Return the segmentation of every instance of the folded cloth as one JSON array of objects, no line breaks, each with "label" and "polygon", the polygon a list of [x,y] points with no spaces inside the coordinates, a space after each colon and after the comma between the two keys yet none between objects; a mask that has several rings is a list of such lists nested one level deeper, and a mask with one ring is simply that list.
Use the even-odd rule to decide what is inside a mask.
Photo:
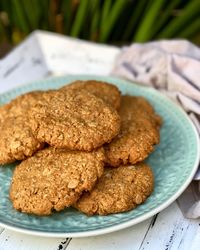
[{"label": "folded cloth", "polygon": [[[146,44],[140,44],[136,43],[128,47],[123,48],[121,52],[116,59],[113,69],[111,73],[112,75],[124,78],[145,85],[151,86],[157,89],[178,103],[185,110],[196,127],[200,136],[200,48],[185,40],[172,40],[174,41],[163,40],[163,41],[144,43]],[[189,218],[196,218],[200,217],[200,167],[194,178],[194,180],[178,200],[181,209],[185,216]]]}]

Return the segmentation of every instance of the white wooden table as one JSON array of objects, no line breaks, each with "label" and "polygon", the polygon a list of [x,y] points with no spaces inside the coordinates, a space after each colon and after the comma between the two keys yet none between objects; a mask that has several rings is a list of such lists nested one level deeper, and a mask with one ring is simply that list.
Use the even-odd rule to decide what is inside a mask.
[{"label": "white wooden table", "polygon": [[[190,220],[184,218],[176,202],[152,218],[130,228],[113,233],[101,236],[85,238],[64,239],[37,237],[18,233],[0,227],[0,250],[80,250],[102,250],[106,249],[113,250],[150,250],[189,250],[200,250],[200,220]],[[114,59],[120,50],[115,47],[99,45],[52,34],[45,32],[37,31],[32,34],[19,46],[0,62],[0,93],[4,92],[12,88],[31,81],[44,78],[52,75],[71,74],[85,74],[108,75],[111,71]]]}]

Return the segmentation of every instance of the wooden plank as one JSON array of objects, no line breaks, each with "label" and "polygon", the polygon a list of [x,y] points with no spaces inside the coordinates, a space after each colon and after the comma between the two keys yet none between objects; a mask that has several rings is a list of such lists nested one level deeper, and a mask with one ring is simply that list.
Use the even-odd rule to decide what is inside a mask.
[{"label": "wooden plank", "polygon": [[67,250],[75,250],[79,249],[86,250],[123,250],[121,249],[129,250],[138,249],[145,234],[152,220],[152,218],[141,223],[129,228],[112,233],[104,235],[94,237],[90,237],[75,239],[74,237],[70,243],[67,248]]},{"label": "wooden plank", "polygon": [[139,250],[148,250],[155,249],[170,250],[197,249],[195,248],[191,248],[191,244],[193,241],[197,232],[199,231],[199,226],[200,220],[193,220],[185,219],[182,214],[176,202],[175,201],[172,205],[160,213],[150,227],[140,246]]},{"label": "wooden plank", "polygon": [[[193,233],[193,238],[190,242],[191,246],[190,244],[190,248],[187,249],[194,250],[199,250],[200,248],[200,223],[197,224],[199,225],[197,229],[197,230],[194,231],[196,232],[191,232],[191,234]],[[181,250],[182,250],[187,248],[181,248]]]},{"label": "wooden plank", "polygon": [[[0,249],[3,250],[51,250],[64,249],[65,244],[61,244],[67,241],[65,239],[48,238],[42,237],[38,237],[26,235],[8,230],[4,230],[0,235]],[[59,247],[63,245],[63,248]]]},{"label": "wooden plank", "polygon": [[0,227],[0,236],[2,234],[5,229],[2,227]]}]

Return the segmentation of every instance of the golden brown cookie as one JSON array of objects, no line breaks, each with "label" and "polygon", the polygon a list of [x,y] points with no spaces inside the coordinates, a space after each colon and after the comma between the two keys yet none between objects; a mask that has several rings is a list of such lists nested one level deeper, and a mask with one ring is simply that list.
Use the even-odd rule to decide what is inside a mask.
[{"label": "golden brown cookie", "polygon": [[140,163],[133,166],[121,166],[118,168],[106,168],[103,175],[99,180],[92,191],[83,194],[81,198],[77,202],[75,206],[77,209],[88,215],[95,215],[93,214],[104,215],[128,211],[134,208],[138,205],[144,202],[151,193],[152,193],[154,184],[152,171],[150,167],[144,163]]},{"label": "golden brown cookie", "polygon": [[84,90],[74,89],[68,89],[68,91],[55,91],[43,95],[43,101],[34,106],[29,113],[31,121],[30,125],[35,134],[37,139],[42,142],[46,142],[51,145],[57,148],[64,148],[90,151],[100,146],[109,141],[118,134],[120,127],[120,118],[117,112],[111,106],[106,104],[103,100]]},{"label": "golden brown cookie", "polygon": [[112,84],[100,81],[91,80],[83,81],[79,80],[74,82],[73,82],[70,84],[63,87],[62,86],[62,90],[68,90],[69,88],[78,89],[83,89],[89,92],[105,101],[105,102],[109,104],[116,109],[119,109],[120,105],[120,101],[121,97],[119,89],[114,85]]},{"label": "golden brown cookie", "polygon": [[124,164],[134,164],[138,162],[142,161],[154,150],[154,145],[159,143],[159,130],[161,123],[161,119],[154,111],[152,107],[149,102],[142,97],[122,96],[121,104],[119,112],[121,119],[121,130],[119,134],[113,140],[110,144],[105,145],[105,149],[107,160],[108,165],[115,167]]},{"label": "golden brown cookie", "polygon": [[35,214],[38,215],[47,215],[52,214],[53,210],[60,211],[76,202],[82,192],[91,190],[99,177],[103,174],[103,170],[105,157],[103,147],[95,151],[91,152],[70,151],[63,149],[55,149],[50,147],[43,150],[39,151],[33,156],[27,159],[17,166],[14,172],[10,189],[10,198],[13,204],[14,208],[22,212]]},{"label": "golden brown cookie", "polygon": [[41,143],[36,139],[31,130],[29,124],[28,113],[31,106],[32,105],[38,102],[42,95],[42,92],[38,91],[34,91],[36,92],[31,92],[20,96],[11,101],[11,102],[0,107],[0,131],[1,135],[0,146],[0,164],[4,164],[13,162],[17,160],[22,160],[31,155],[35,152],[43,147],[43,143]]},{"label": "golden brown cookie", "polygon": [[15,117],[7,117],[0,125],[1,136],[0,145],[0,164],[4,164],[11,163],[17,160],[22,160],[30,156],[35,152],[42,148],[44,145],[39,142],[35,137],[29,127],[28,121],[23,117],[22,116],[19,116]]},{"label": "golden brown cookie", "polygon": [[41,91],[32,91],[34,92],[29,92],[21,95],[12,100],[8,103],[0,107],[0,122],[1,122],[8,117],[24,116],[27,117],[27,113],[32,105],[38,102],[42,97],[43,92]]}]

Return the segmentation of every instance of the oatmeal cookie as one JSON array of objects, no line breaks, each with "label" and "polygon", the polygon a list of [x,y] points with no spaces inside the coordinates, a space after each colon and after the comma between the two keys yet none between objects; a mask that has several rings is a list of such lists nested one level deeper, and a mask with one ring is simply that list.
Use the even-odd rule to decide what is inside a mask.
[{"label": "oatmeal cookie", "polygon": [[118,166],[122,164],[134,164],[138,162],[142,161],[154,150],[154,145],[159,143],[159,129],[162,122],[160,117],[155,113],[152,107],[149,102],[142,97],[122,96],[122,100],[121,105],[119,112],[121,119],[121,129],[120,133],[116,136],[110,144],[105,145],[105,149],[107,158],[108,165],[114,166]]},{"label": "oatmeal cookie", "polygon": [[99,81],[91,80],[83,81],[79,80],[74,82],[73,82],[70,84],[63,87],[62,86],[62,90],[68,90],[69,88],[78,89],[83,89],[87,91],[100,98],[113,107],[118,110],[120,106],[120,103],[121,97],[119,89],[114,85],[109,83]]},{"label": "oatmeal cookie", "polygon": [[28,113],[30,108],[33,104],[37,103],[42,96],[42,92],[38,91],[27,93],[20,96],[11,101],[11,102],[0,107],[0,131],[1,135],[0,146],[0,164],[4,164],[13,162],[17,160],[22,160],[31,155],[38,150],[42,148],[44,144],[39,142],[33,134],[31,129],[29,125]]},{"label": "oatmeal cookie", "polygon": [[14,117],[7,117],[4,121],[4,122],[0,124],[1,137],[0,144],[0,164],[4,164],[11,163],[17,160],[22,160],[30,156],[35,152],[42,148],[43,148],[44,145],[37,140],[33,134],[31,129],[29,127],[28,121],[23,118],[25,117],[20,116],[16,117],[12,116]]},{"label": "oatmeal cookie", "polygon": [[55,149],[50,147],[37,152],[34,156],[27,159],[17,166],[14,172],[10,189],[10,198],[13,204],[14,208],[22,212],[35,214],[38,215],[47,215],[52,214],[53,210],[60,211],[76,202],[83,191],[90,191],[93,187],[97,180],[103,173],[104,162],[105,158],[103,148],[91,152],[69,151],[65,149]]},{"label": "oatmeal cookie", "polygon": [[43,101],[32,107],[29,113],[31,127],[37,139],[42,142],[45,142],[57,148],[66,148],[74,150],[83,150],[90,151],[102,145],[107,142],[109,142],[118,134],[120,127],[120,118],[116,110],[114,110],[111,106],[106,104],[103,100],[84,90],[74,89],[69,89],[65,91],[60,90],[45,94],[43,94]]},{"label": "oatmeal cookie", "polygon": [[39,100],[42,98],[43,91],[32,91],[34,92],[29,92],[21,95],[15,98],[8,103],[0,107],[0,122],[1,122],[8,117],[25,116],[27,116],[27,113],[32,105],[34,105]]},{"label": "oatmeal cookie", "polygon": [[106,168],[103,175],[99,180],[92,191],[84,193],[75,205],[77,209],[88,215],[92,215],[96,214],[100,215],[104,215],[122,212],[128,211],[134,208],[138,205],[144,202],[151,193],[152,193],[154,184],[152,171],[150,167],[144,163],[140,163],[132,166],[121,166],[117,168]]}]

